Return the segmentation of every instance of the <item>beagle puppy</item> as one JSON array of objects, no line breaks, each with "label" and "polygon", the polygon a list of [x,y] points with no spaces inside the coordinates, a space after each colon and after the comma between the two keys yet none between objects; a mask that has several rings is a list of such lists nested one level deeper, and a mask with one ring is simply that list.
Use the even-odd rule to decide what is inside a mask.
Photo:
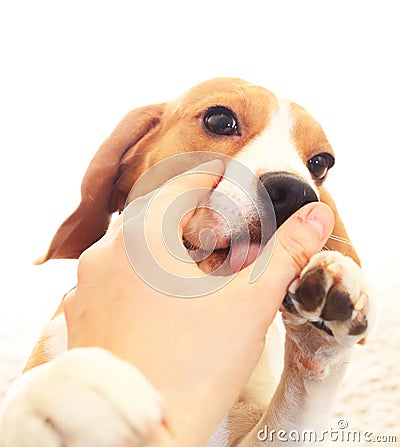
[{"label": "beagle puppy", "polygon": [[[278,226],[303,205],[319,200],[329,205],[336,217],[333,233],[324,250],[314,256],[299,277],[290,287],[281,309],[286,332],[284,363],[279,383],[276,387],[270,365],[278,360],[270,355],[268,340],[263,356],[237,401],[208,441],[207,447],[255,446],[267,440],[269,445],[289,444],[277,436],[266,439],[265,426],[272,433],[322,429],[327,422],[334,395],[345,372],[354,344],[363,342],[370,325],[372,304],[359,259],[350,241],[332,198],[324,187],[324,182],[335,161],[333,150],[320,126],[305,109],[294,103],[279,98],[267,90],[238,79],[218,78],[196,86],[175,101],[134,109],[124,118],[95,154],[82,180],[82,199],[77,209],[58,229],[47,252],[37,263],[56,258],[75,258],[105,234],[113,213],[124,209],[129,193],[139,177],[157,163],[177,154],[198,151],[208,151],[230,157],[248,168],[259,182],[247,185],[256,194],[260,184],[269,193]],[[142,445],[149,438],[148,427],[163,420],[162,410],[154,389],[136,369],[101,349],[89,348],[67,351],[67,332],[61,304],[55,316],[45,329],[28,362],[25,373],[15,383],[6,399],[2,413],[0,443],[1,447],[48,446],[115,446],[128,432],[133,445]],[[238,262],[238,249],[233,236],[227,237],[226,221],[215,211],[224,206],[224,214],[232,212],[221,202],[220,193],[246,208],[246,198],[238,196],[232,184],[222,179],[208,199],[208,206],[198,209],[184,231],[183,242],[188,250],[200,248],[199,235],[206,221],[216,234],[216,249],[198,264],[205,272],[213,273],[228,259],[228,275],[255,261],[258,250],[249,250],[242,262]],[[251,246],[260,246],[258,221],[247,208],[246,218],[233,229],[239,238],[244,226],[252,225]],[[87,371],[96,371],[94,388],[87,381]],[[79,410],[83,405],[94,409],[82,419]],[[33,435],[41,442],[32,444]],[[111,376],[119,386],[112,387]]]}]

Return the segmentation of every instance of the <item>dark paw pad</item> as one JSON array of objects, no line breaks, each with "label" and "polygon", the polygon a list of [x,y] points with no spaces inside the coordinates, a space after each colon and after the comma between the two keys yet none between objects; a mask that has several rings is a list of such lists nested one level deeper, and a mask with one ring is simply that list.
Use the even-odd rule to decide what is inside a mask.
[{"label": "dark paw pad", "polygon": [[354,307],[349,294],[345,291],[333,285],[326,296],[326,300],[320,316],[323,320],[328,321],[345,321],[351,318]]},{"label": "dark paw pad", "polygon": [[326,290],[327,284],[325,272],[322,268],[318,268],[312,270],[305,274],[296,292],[296,300],[306,312],[311,312],[317,310],[322,305],[326,295]]}]

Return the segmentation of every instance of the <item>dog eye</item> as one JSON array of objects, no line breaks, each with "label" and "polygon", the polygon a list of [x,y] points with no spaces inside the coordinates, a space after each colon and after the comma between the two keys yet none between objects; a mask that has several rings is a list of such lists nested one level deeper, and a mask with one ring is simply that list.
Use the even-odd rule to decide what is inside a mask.
[{"label": "dog eye", "polygon": [[205,128],[212,133],[217,135],[230,136],[238,134],[238,127],[236,119],[234,116],[233,112],[226,108],[221,106],[217,106],[213,107],[210,107],[206,112],[204,116],[203,121]]},{"label": "dog eye", "polygon": [[326,175],[329,169],[333,166],[335,161],[333,156],[327,153],[322,153],[313,157],[307,162],[308,168],[314,177],[318,180],[322,180]]}]

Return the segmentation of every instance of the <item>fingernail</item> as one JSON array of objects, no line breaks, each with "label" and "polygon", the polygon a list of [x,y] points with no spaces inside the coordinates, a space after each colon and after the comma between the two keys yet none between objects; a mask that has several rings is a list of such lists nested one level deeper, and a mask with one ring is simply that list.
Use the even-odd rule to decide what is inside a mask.
[{"label": "fingernail", "polygon": [[317,231],[319,235],[321,240],[324,239],[330,235],[333,229],[334,221],[334,215],[331,209],[327,206],[320,203],[316,204],[306,217],[306,222],[314,226]]}]

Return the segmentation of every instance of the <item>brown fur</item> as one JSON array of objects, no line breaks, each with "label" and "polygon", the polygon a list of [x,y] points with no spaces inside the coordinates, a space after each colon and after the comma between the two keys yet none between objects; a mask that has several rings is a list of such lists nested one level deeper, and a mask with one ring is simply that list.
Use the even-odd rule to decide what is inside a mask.
[{"label": "brown fur", "polygon": [[[52,360],[51,356],[48,349],[49,343],[51,343],[51,338],[44,331],[35,345],[30,355],[23,371],[23,373],[37,366],[39,366]],[[63,313],[63,303],[62,301],[53,316],[51,320]]]},{"label": "brown fur", "polygon": [[[272,112],[277,106],[277,99],[271,92],[238,79],[218,78],[198,85],[176,100],[167,103],[147,106],[133,110],[120,122],[110,136],[101,146],[90,163],[82,181],[81,192],[81,202],[76,210],[58,229],[46,254],[37,260],[38,264],[54,258],[78,258],[83,251],[103,236],[108,227],[112,213],[123,210],[130,190],[140,175],[156,163],[170,156],[181,153],[201,150],[221,153],[230,156],[234,156],[266,127]],[[304,162],[322,150],[333,155],[333,151],[321,127],[306,110],[296,104],[292,104],[292,112],[294,119],[292,137]],[[240,125],[238,135],[230,138],[217,138],[205,132],[201,125],[202,115],[207,108],[216,105],[222,105],[235,111]],[[348,240],[348,236],[332,198],[323,187],[319,187],[322,201],[328,204],[337,216],[333,235]],[[26,369],[48,361],[45,349],[46,339],[41,339],[33,352]],[[359,260],[352,245],[330,239],[326,245],[330,250],[337,250],[351,257],[359,264]],[[62,303],[57,313],[62,312]]]},{"label": "brown fur", "polygon": [[[164,104],[149,106],[134,110],[124,118],[96,153],[84,176],[81,189],[82,199],[78,208],[61,226],[54,237],[46,254],[37,260],[38,264],[54,258],[77,258],[84,250],[103,236],[108,226],[111,214],[124,208],[128,193],[139,176],[147,169],[159,161],[175,154],[200,150],[211,151],[233,156],[240,151],[242,147],[259,134],[266,125],[272,108],[276,102],[275,96],[266,90],[236,79],[216,79],[197,86],[177,100]],[[200,129],[199,125],[203,111],[210,105],[221,105],[234,109],[242,126],[237,137],[217,140]]]}]

